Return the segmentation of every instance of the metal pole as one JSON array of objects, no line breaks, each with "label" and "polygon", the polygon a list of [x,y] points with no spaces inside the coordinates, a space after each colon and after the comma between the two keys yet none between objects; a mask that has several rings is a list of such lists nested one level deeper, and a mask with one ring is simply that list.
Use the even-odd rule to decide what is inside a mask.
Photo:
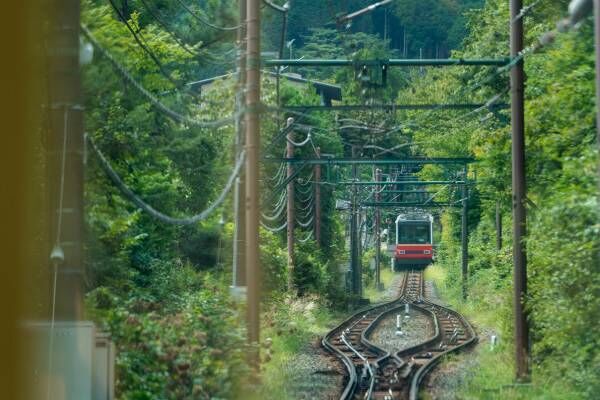
[{"label": "metal pole", "polygon": [[[293,290],[293,278],[295,262],[294,245],[295,211],[295,198],[294,180],[290,178],[294,175],[294,169],[292,164],[287,164],[287,178],[290,179],[287,186],[287,254],[288,252],[287,262],[288,266],[287,271],[287,284],[288,290]],[[294,138],[294,134],[293,129],[289,129],[287,136],[287,141],[286,154],[288,158],[294,158],[294,146],[292,142]],[[290,117],[287,121],[287,125],[288,129],[294,122],[294,119]]]},{"label": "metal pole", "polygon": [[[375,212],[375,273],[376,288],[379,290],[381,288],[380,271],[381,247],[381,237],[380,233],[381,211],[379,207],[376,207]],[[377,182],[381,181],[381,169],[377,168],[375,172],[375,179]],[[378,202],[380,201],[380,186],[376,186],[375,201]]]},{"label": "metal pole", "polygon": [[[468,223],[467,225],[468,211],[467,198],[468,196],[467,185],[463,183],[462,188],[462,197],[461,201],[462,205],[461,222],[461,248],[462,254],[461,258],[462,266],[462,292],[463,300],[467,298],[468,291],[467,287],[468,277]],[[464,171],[464,180],[466,183],[467,173],[466,168]]]},{"label": "metal pole", "polygon": [[251,346],[250,360],[256,367],[259,363],[259,353],[258,349],[260,322],[260,287],[259,210],[259,175],[260,123],[259,119],[260,97],[260,0],[247,0],[247,79],[245,120],[246,136],[246,264],[247,290],[247,308],[248,340]]},{"label": "metal pole", "polygon": [[[235,217],[235,227],[233,249],[233,287],[246,287],[245,251],[245,232],[246,228],[245,199],[245,175],[242,170],[236,182],[236,192],[234,209]],[[244,106],[245,102],[246,74],[246,0],[239,0],[239,15],[240,27],[238,30],[239,53],[238,64],[238,88],[236,96],[236,105],[239,112]],[[241,114],[237,120],[236,151],[238,155],[244,146],[244,118]]]},{"label": "metal pole", "polygon": [[[524,307],[524,299],[527,293],[527,261],[524,240],[526,233],[526,211],[525,207],[526,193],[525,160],[524,104],[524,67],[522,59],[511,70],[510,78],[511,82],[511,109],[512,131],[512,178],[513,234],[514,289],[515,344],[516,368],[516,379],[520,381],[526,381],[530,379],[529,356],[529,330],[527,316]],[[510,53],[512,58],[517,57],[523,48],[523,18],[517,18],[522,6],[522,0],[510,0],[511,27],[510,32]]]},{"label": "metal pole", "polygon": [[[321,165],[315,165],[315,169],[314,173],[315,179],[315,240],[318,247],[321,247],[321,222],[322,216],[321,193]],[[316,154],[317,158],[320,158],[321,152],[320,147],[316,147]]]},{"label": "metal pole", "polygon": [[403,26],[403,50],[402,55],[403,53],[403,58],[406,58],[407,56],[407,47],[406,32],[406,28],[407,27]]},{"label": "metal pole", "polygon": [[84,236],[83,203],[84,168],[83,159],[84,140],[83,111],[79,57],[79,34],[80,6],[79,1],[61,1],[54,1],[52,21],[48,35],[49,95],[51,103],[48,105],[51,116],[51,126],[48,139],[47,153],[51,231],[51,248],[48,252],[51,257],[51,271],[56,271],[57,278],[55,313],[57,320],[80,320],[83,315],[84,270],[82,241]]},{"label": "metal pole", "polygon": [[495,218],[496,224],[496,246],[498,251],[501,251],[502,247],[502,243],[503,239],[502,234],[502,222],[501,205],[499,200],[497,200],[496,203],[496,214]]}]

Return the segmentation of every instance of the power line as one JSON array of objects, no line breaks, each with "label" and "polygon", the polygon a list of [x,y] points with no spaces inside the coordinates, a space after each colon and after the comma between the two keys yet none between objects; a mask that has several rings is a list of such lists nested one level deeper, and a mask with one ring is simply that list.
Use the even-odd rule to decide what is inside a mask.
[{"label": "power line", "polygon": [[287,228],[287,221],[282,225],[278,227],[274,228],[272,228],[267,225],[261,221],[260,222],[261,226],[263,227],[267,230],[273,233],[276,233],[282,231]]},{"label": "power line", "polygon": [[308,234],[304,239],[298,239],[298,242],[301,243],[305,243],[313,237],[313,233],[314,233],[311,229]]},{"label": "power line", "polygon": [[190,15],[203,24],[207,26],[216,30],[225,31],[235,31],[242,27],[243,23],[235,26],[229,27],[218,26],[211,23],[192,10],[192,9],[181,0],[176,0]]},{"label": "power line", "polygon": [[108,0],[114,10],[121,21],[122,21],[133,36],[135,41],[140,47],[152,60],[156,64],[160,71],[163,76],[176,87],[180,87],[181,85],[179,82],[175,81],[165,69],[163,64],[153,52],[144,42],[145,41],[140,31],[136,32],[113,0]]},{"label": "power line", "polygon": [[[81,29],[84,35],[104,57],[108,59],[115,69],[126,79],[160,111],[171,118],[185,125],[193,126],[203,128],[214,128],[234,123],[236,116],[218,120],[209,121],[198,120],[181,114],[173,110],[164,104],[154,95],[146,89],[128,72],[126,68],[119,63],[96,39],[86,26],[81,23]],[[240,109],[239,114],[244,112]]]},{"label": "power line", "polygon": [[152,17],[173,39],[182,49],[192,55],[196,56],[200,55],[196,52],[195,52],[188,47],[187,44],[180,39],[177,34],[172,31],[157,13],[155,13],[151,6],[145,0],[141,0],[144,7]]},{"label": "power line", "polygon": [[97,146],[91,137],[86,133],[85,138],[91,147],[98,159],[101,167],[126,199],[133,203],[152,217],[164,223],[175,225],[190,225],[204,220],[214,212],[224,201],[231,189],[244,164],[245,154],[242,150],[232,172],[217,199],[205,210],[193,216],[181,218],[177,218],[169,216],[155,209],[143,200],[128,187],[113,168]]},{"label": "power line", "polygon": [[314,215],[305,223],[303,223],[297,219],[296,218],[296,222],[300,227],[304,228],[308,228],[313,223],[314,219]]}]

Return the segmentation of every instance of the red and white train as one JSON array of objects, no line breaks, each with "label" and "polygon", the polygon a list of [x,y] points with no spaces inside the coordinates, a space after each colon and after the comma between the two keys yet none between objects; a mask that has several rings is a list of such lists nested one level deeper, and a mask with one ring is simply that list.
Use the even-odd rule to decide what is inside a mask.
[{"label": "red and white train", "polygon": [[429,214],[415,214],[400,214],[397,218],[395,223],[396,229],[396,243],[394,255],[394,270],[410,268],[423,268],[432,263],[434,259],[433,244],[433,216]]}]

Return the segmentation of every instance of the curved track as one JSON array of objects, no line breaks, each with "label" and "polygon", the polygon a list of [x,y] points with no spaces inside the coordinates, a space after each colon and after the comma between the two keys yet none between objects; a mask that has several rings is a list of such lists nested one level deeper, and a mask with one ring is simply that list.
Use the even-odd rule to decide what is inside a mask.
[{"label": "curved track", "polygon": [[[387,400],[406,399],[417,400],[419,386],[426,374],[447,354],[474,343],[477,339],[475,332],[465,318],[453,310],[433,303],[424,298],[424,280],[422,271],[408,271],[404,276],[399,286],[399,298],[367,309],[353,315],[327,334],[322,341],[323,346],[336,355],[344,364],[348,373],[345,386],[339,399],[376,399]],[[426,338],[419,344],[394,353],[387,352],[371,343],[368,338],[386,316],[403,311],[407,304],[430,316],[435,323],[435,333],[431,338]]]}]

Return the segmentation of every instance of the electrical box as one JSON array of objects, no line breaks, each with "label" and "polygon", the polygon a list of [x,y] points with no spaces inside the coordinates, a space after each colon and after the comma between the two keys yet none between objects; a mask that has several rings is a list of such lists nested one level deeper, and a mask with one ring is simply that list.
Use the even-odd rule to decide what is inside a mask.
[{"label": "electrical box", "polygon": [[95,345],[93,353],[93,362],[92,371],[93,381],[92,385],[93,391],[92,400],[114,400],[115,364],[115,360],[116,352],[114,343],[110,339],[109,333],[97,333],[95,339]]},{"label": "electrical box", "polygon": [[29,374],[27,382],[31,383],[28,387],[29,392],[27,397],[33,400],[45,399],[60,400],[92,400],[92,369],[95,334],[94,323],[85,321],[76,321],[74,322],[36,322],[28,323],[25,335],[27,342],[31,344],[30,352]]},{"label": "electrical box", "polygon": [[24,363],[26,368],[23,375],[28,383],[25,399],[38,400],[42,399],[61,400],[114,400],[115,364],[116,349],[108,334],[97,332],[93,323],[88,321],[72,321],[66,322],[60,321],[53,324],[49,322],[29,322],[25,324],[24,335],[25,342],[29,344],[28,353],[28,362]]}]

